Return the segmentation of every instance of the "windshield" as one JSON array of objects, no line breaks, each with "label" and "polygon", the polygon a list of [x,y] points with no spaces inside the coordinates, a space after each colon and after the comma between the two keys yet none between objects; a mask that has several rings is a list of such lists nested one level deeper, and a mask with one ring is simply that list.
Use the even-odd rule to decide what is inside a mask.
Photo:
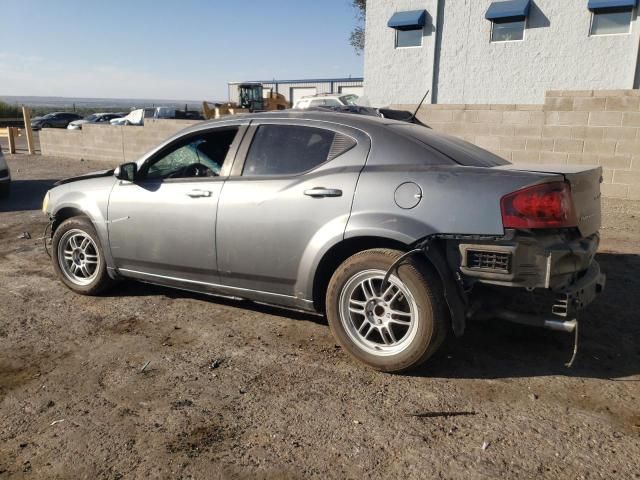
[{"label": "windshield", "polygon": [[356,102],[359,97],[357,95],[353,94],[348,94],[350,95],[345,95],[339,98],[345,105],[354,105],[358,104]]},{"label": "windshield", "polygon": [[494,154],[470,143],[455,137],[441,133],[437,133],[430,129],[416,124],[391,124],[390,127],[402,132],[402,134],[418,141],[440,152],[453,160],[457,163],[464,166],[485,167],[491,167],[510,164],[511,163]]},{"label": "windshield", "polygon": [[93,114],[86,117],[85,116],[85,120],[90,121],[90,122],[93,121],[97,120],[99,117],[98,115],[94,114]]}]

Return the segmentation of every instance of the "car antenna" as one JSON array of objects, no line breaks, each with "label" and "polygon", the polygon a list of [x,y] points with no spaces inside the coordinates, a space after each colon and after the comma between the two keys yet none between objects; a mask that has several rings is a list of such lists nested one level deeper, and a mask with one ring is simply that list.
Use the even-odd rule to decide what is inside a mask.
[{"label": "car antenna", "polygon": [[417,114],[424,102],[426,98],[430,92],[430,90],[429,88],[418,105],[416,109],[413,113],[408,122],[408,123],[412,123],[415,119]]}]

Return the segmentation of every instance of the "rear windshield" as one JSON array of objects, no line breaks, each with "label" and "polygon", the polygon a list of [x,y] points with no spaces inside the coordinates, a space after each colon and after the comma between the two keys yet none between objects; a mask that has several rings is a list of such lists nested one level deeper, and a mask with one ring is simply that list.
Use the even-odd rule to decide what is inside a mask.
[{"label": "rear windshield", "polygon": [[442,153],[460,165],[466,166],[483,167],[491,167],[510,164],[511,163],[494,154],[470,143],[455,137],[441,133],[437,133],[430,129],[416,124],[391,124],[390,127],[401,132],[402,134],[430,147]]}]

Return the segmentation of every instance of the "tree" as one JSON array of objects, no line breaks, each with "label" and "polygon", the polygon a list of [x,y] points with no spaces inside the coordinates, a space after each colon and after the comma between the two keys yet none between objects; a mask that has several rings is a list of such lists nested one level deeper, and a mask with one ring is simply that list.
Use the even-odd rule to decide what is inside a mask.
[{"label": "tree", "polygon": [[366,5],[366,0],[351,0],[356,13],[357,24],[350,34],[350,43],[355,49],[357,54],[360,55],[364,51],[365,39],[365,27]]}]

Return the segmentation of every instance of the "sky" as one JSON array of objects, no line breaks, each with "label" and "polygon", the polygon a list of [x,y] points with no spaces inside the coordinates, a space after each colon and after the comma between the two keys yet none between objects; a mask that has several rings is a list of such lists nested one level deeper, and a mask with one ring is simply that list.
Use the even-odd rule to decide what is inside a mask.
[{"label": "sky", "polygon": [[0,28],[0,95],[211,100],[227,99],[227,81],[363,76],[363,60],[349,44],[349,34],[357,21],[350,0],[113,0],[107,1],[49,0],[2,1],[2,24]]}]

